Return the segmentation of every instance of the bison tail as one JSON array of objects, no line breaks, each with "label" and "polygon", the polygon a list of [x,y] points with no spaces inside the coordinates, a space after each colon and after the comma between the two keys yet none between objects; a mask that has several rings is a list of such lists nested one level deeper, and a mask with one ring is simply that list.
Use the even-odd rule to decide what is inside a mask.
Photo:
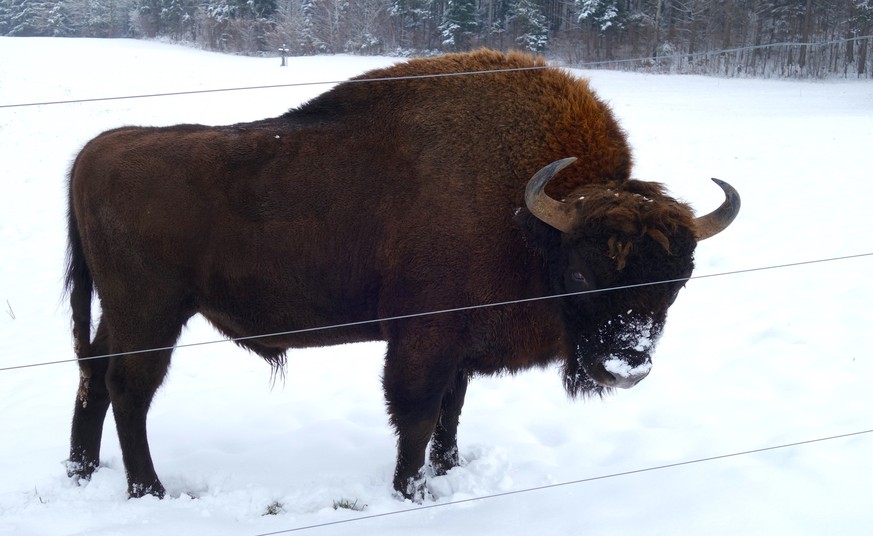
[{"label": "bison tail", "polygon": [[78,358],[87,357],[90,353],[91,311],[91,304],[93,292],[93,282],[90,269],[85,258],[76,215],[71,200],[68,215],[68,240],[67,263],[65,282],[65,288],[69,294],[72,313],[72,327],[75,351]]}]

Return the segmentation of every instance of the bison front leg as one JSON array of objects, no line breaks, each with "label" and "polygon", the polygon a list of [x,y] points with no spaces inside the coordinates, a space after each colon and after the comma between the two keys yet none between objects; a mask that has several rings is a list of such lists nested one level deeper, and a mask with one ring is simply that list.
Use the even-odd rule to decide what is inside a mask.
[{"label": "bison front leg", "polygon": [[394,489],[405,498],[420,504],[428,495],[425,475],[423,471],[426,447],[432,434],[437,417],[435,413],[412,418],[408,415],[394,415],[392,419],[398,434],[397,459],[393,482]]},{"label": "bison front leg", "polygon": [[466,373],[458,372],[454,383],[445,393],[442,400],[440,416],[435,428],[431,444],[430,455],[430,462],[436,476],[444,475],[452,468],[458,466],[460,462],[457,444],[457,430],[469,379]]},{"label": "bison front leg", "polygon": [[434,433],[440,413],[443,396],[456,374],[452,359],[443,353],[424,352],[421,338],[404,344],[389,344],[383,378],[383,384],[390,417],[398,435],[397,458],[393,483],[395,490],[405,498],[421,503],[427,493],[423,469],[427,445]]}]

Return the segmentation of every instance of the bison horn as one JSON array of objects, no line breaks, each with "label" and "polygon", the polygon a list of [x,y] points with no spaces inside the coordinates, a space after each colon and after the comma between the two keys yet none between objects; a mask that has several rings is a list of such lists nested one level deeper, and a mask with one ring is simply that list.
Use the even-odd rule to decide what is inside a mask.
[{"label": "bison horn", "polygon": [[739,194],[731,185],[718,179],[711,179],[725,192],[725,201],[714,211],[706,215],[695,218],[697,237],[698,241],[702,241],[715,235],[722,231],[729,226],[736,217],[740,209],[741,201]]},{"label": "bison horn", "polygon": [[572,206],[554,199],[545,194],[544,189],[547,183],[561,170],[575,161],[575,156],[553,162],[542,168],[528,181],[525,193],[525,202],[528,209],[535,217],[554,228],[565,233],[569,233],[575,220]]}]

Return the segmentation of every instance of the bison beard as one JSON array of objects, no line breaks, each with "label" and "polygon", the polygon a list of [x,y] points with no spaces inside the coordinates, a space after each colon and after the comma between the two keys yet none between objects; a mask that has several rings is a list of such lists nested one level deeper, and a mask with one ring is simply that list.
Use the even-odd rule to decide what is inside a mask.
[{"label": "bison beard", "polygon": [[[397,459],[392,486],[403,497],[422,501],[427,491],[422,471],[429,442],[433,473],[442,475],[458,463],[457,428],[470,377],[562,363],[570,395],[602,394],[614,387],[629,387],[649,372],[652,351],[681,282],[626,289],[620,287],[690,277],[695,243],[724,230],[739,210],[739,195],[723,182],[726,200],[715,212],[696,218],[689,207],[668,196],[661,185],[630,179],[631,157],[627,141],[608,107],[582,81],[531,56],[483,51],[406,62],[361,76],[391,81],[343,84],[280,117],[230,126],[181,125],[162,128],[124,127],[103,133],[83,147],[70,172],[67,278],[80,376],[72,422],[68,474],[86,480],[97,468],[104,420],[111,404],[131,497],[166,494],[152,462],[145,426],[149,405],[169,369],[172,350],[187,320],[197,314],[281,371],[286,349],[376,340],[387,341],[383,386],[390,420],[397,433]],[[509,305],[378,322],[374,319],[512,301]],[[91,338],[91,301],[96,290],[103,313]],[[428,76],[472,71],[500,71],[469,76]],[[550,301],[532,298],[577,293]]]}]

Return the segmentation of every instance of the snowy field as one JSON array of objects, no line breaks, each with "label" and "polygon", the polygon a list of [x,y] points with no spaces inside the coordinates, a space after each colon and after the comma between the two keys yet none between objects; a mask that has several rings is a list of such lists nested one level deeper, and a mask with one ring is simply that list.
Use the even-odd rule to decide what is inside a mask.
[{"label": "snowy field", "polygon": [[[746,272],[691,280],[673,308],[649,377],[637,387],[600,401],[568,401],[555,369],[472,382],[458,435],[466,465],[430,482],[435,498],[421,508],[393,497],[394,436],[387,421],[380,385],[383,344],[370,344],[290,352],[287,377],[272,387],[269,366],[228,342],[179,350],[150,414],[151,452],[170,497],[129,500],[114,424],[106,422],[101,468],[87,485],[77,486],[66,477],[64,464],[78,371],[72,361],[26,369],[13,367],[72,358],[69,311],[63,292],[66,172],[80,146],[101,131],[126,124],[229,123],[275,116],[327,89],[328,85],[0,109],[0,369],[0,535],[259,535],[330,523],[295,534],[500,534],[505,536],[537,534],[869,534],[873,513],[873,434],[869,433],[645,472],[639,470],[873,429],[873,256],[761,271],[750,269],[873,252],[872,218],[873,84],[867,81],[790,82],[583,72],[614,108],[635,147],[637,178],[662,181],[704,213],[722,200],[709,176],[730,181],[743,195],[743,210],[730,230],[698,246],[696,276]],[[0,38],[0,105],[271,84],[340,80],[396,60],[385,58],[331,57],[292,58],[286,69],[277,60],[226,56],[149,42]],[[193,320],[180,344],[221,339],[203,320]],[[587,479],[580,483],[454,504],[467,499]],[[332,507],[342,499],[366,508],[362,512]]]}]

